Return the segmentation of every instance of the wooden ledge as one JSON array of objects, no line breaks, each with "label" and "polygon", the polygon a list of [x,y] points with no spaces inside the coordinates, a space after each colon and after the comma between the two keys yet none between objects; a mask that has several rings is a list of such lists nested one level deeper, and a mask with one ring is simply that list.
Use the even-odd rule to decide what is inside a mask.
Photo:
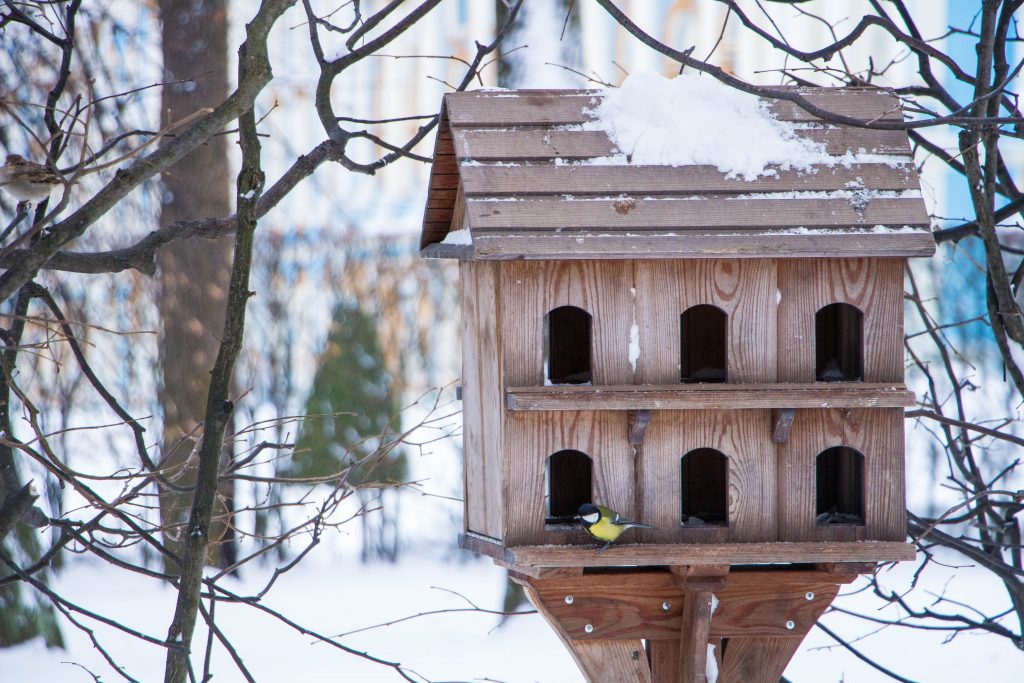
[{"label": "wooden ledge", "polygon": [[597,553],[597,546],[581,545],[543,545],[503,547],[500,542],[469,533],[460,537],[460,547],[492,558],[500,565],[516,569],[528,575],[537,575],[537,568],[673,566],[801,563],[855,563],[913,560],[917,551],[912,544],[900,541],[792,542],[719,543],[697,544],[638,544],[616,545],[601,553]]},{"label": "wooden ledge", "polygon": [[829,383],[713,384],[645,385],[568,385],[511,387],[506,390],[506,407],[513,411],[601,410],[679,410],[805,408],[902,408],[914,406],[917,397],[902,384],[886,383]]}]

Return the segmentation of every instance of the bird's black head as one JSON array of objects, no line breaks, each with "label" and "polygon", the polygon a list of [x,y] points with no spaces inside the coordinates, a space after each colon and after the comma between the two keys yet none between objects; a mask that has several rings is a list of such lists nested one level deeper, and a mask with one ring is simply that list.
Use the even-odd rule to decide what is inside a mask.
[{"label": "bird's black head", "polygon": [[600,518],[600,511],[596,505],[589,503],[581,505],[574,519],[581,524],[588,527],[596,523]]}]

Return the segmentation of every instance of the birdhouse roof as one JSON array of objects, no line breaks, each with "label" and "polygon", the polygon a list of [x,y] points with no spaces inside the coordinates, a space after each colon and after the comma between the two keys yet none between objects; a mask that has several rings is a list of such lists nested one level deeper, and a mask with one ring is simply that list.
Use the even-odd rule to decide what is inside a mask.
[{"label": "birdhouse roof", "polygon": [[[497,260],[508,259],[891,256],[928,256],[935,250],[906,131],[827,124],[786,100],[766,100],[757,105],[771,125],[786,127],[781,135],[805,151],[752,170],[745,154],[758,145],[744,142],[745,124],[733,124],[732,132],[708,131],[718,142],[727,139],[723,153],[706,161],[671,156],[675,148],[702,144],[702,130],[678,129],[686,140],[666,129],[641,130],[639,136],[617,124],[601,106],[610,95],[600,90],[489,90],[446,94],[442,105],[420,245],[423,256]],[[902,121],[899,99],[875,88],[794,88],[822,109],[867,121]]]}]

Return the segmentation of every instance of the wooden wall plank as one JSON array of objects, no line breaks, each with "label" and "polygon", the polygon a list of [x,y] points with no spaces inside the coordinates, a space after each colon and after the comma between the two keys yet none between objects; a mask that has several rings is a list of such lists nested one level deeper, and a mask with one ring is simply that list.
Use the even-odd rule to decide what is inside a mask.
[{"label": "wooden wall plank", "polygon": [[680,643],[678,639],[671,640],[647,640],[647,648],[652,678],[652,683],[678,683],[680,679]]},{"label": "wooden wall plank", "polygon": [[903,354],[903,272],[906,265],[902,259],[866,259],[783,260],[779,262],[778,286],[781,297],[778,318],[778,347],[788,350],[779,357],[778,380],[785,382],[806,382],[815,380],[815,314],[822,306],[838,302],[852,304],[863,312],[864,380],[868,382],[902,382],[904,377]]},{"label": "wooden wall plank", "polygon": [[593,381],[595,385],[632,383],[632,367],[629,360],[630,331],[633,319],[633,299],[630,291],[633,286],[633,264],[626,261],[583,261],[567,262],[504,262],[501,267],[502,289],[502,326],[506,385],[543,385],[544,318],[552,309],[570,304],[587,311],[592,317],[592,357]]},{"label": "wooden wall plank", "polygon": [[546,461],[551,454],[564,449],[578,450],[591,457],[593,464],[593,501],[607,505],[627,516],[635,514],[633,475],[634,466],[632,450],[628,443],[625,412],[506,413],[504,422],[505,446],[504,474],[505,546],[536,544],[573,544],[594,546],[595,542],[574,524],[570,529],[547,529],[545,523],[546,510],[545,489]]},{"label": "wooden wall plank", "polygon": [[[654,413],[637,466],[638,511],[640,521],[654,525],[656,530],[643,530],[642,539],[645,543],[695,543],[771,541],[777,539],[775,512],[775,452],[771,437],[770,411],[765,410],[702,412],[691,411],[661,411]],[[729,527],[681,527],[681,510],[680,461],[683,455],[697,448],[714,448],[729,457],[728,506]]]},{"label": "wooden wall plank", "polygon": [[[467,195],[473,196],[530,195],[564,193],[578,195],[632,193],[648,195],[673,194],[745,193],[750,191],[750,183],[740,177],[730,177],[713,166],[691,166],[669,167],[658,166],[552,165],[462,165],[461,171]],[[920,186],[915,167],[908,159],[908,164],[892,166],[888,164],[855,164],[848,167],[816,165],[810,171],[778,170],[777,175],[759,177],[756,184],[759,192],[784,191],[821,191],[849,189],[848,183],[860,181],[865,188],[873,190],[917,190]]]},{"label": "wooden wall plank", "polygon": [[498,539],[502,532],[503,414],[501,375],[501,340],[498,334],[498,304],[496,300],[498,283],[498,264],[461,262],[459,278],[462,296],[464,442],[465,480],[465,525],[467,530]]},{"label": "wooden wall plank", "polygon": [[535,259],[539,260],[689,258],[719,258],[725,256],[740,258],[763,258],[767,254],[806,258],[876,257],[926,257],[935,254],[935,242],[929,229],[914,232],[894,233],[859,232],[855,230],[838,230],[826,233],[794,235],[751,230],[741,235],[732,230],[716,234],[635,234],[626,240],[619,234],[544,233],[474,234],[475,257],[480,259],[507,260]]},{"label": "wooden wall plank", "polygon": [[680,315],[690,307],[705,304],[717,306],[728,314],[728,347],[727,361],[728,381],[739,383],[770,383],[776,380],[775,322],[776,290],[774,261],[769,259],[746,260],[722,259],[718,260],[673,260],[637,262],[636,267],[637,304],[641,354],[637,370],[637,382],[643,384],[672,384],[680,382]]},{"label": "wooden wall plank", "polygon": [[596,233],[627,229],[637,232],[668,229],[682,231],[710,228],[743,229],[846,226],[860,226],[866,230],[878,225],[900,228],[905,225],[928,225],[928,217],[922,198],[874,198],[861,213],[847,199],[737,199],[703,198],[628,197],[601,199],[522,198],[510,201],[469,198],[467,210],[470,224],[475,231],[581,230],[592,230]]},{"label": "wooden wall plank", "polygon": [[[904,455],[902,413],[900,409],[856,409],[852,410],[798,410],[787,442],[778,446],[778,499],[779,539],[785,541],[832,541],[863,540],[900,541],[906,538]],[[846,446],[856,449],[864,456],[864,526],[817,526],[816,521],[816,457],[825,450],[837,446]]]}]

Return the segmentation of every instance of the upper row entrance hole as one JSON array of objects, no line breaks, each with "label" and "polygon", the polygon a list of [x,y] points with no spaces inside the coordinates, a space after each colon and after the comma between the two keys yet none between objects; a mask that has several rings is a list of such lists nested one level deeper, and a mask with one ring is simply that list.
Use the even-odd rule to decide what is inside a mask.
[{"label": "upper row entrance hole", "polygon": [[545,318],[544,337],[546,379],[553,384],[584,384],[592,382],[591,353],[591,334],[592,316],[583,309],[573,306],[561,306],[550,311]]}]

